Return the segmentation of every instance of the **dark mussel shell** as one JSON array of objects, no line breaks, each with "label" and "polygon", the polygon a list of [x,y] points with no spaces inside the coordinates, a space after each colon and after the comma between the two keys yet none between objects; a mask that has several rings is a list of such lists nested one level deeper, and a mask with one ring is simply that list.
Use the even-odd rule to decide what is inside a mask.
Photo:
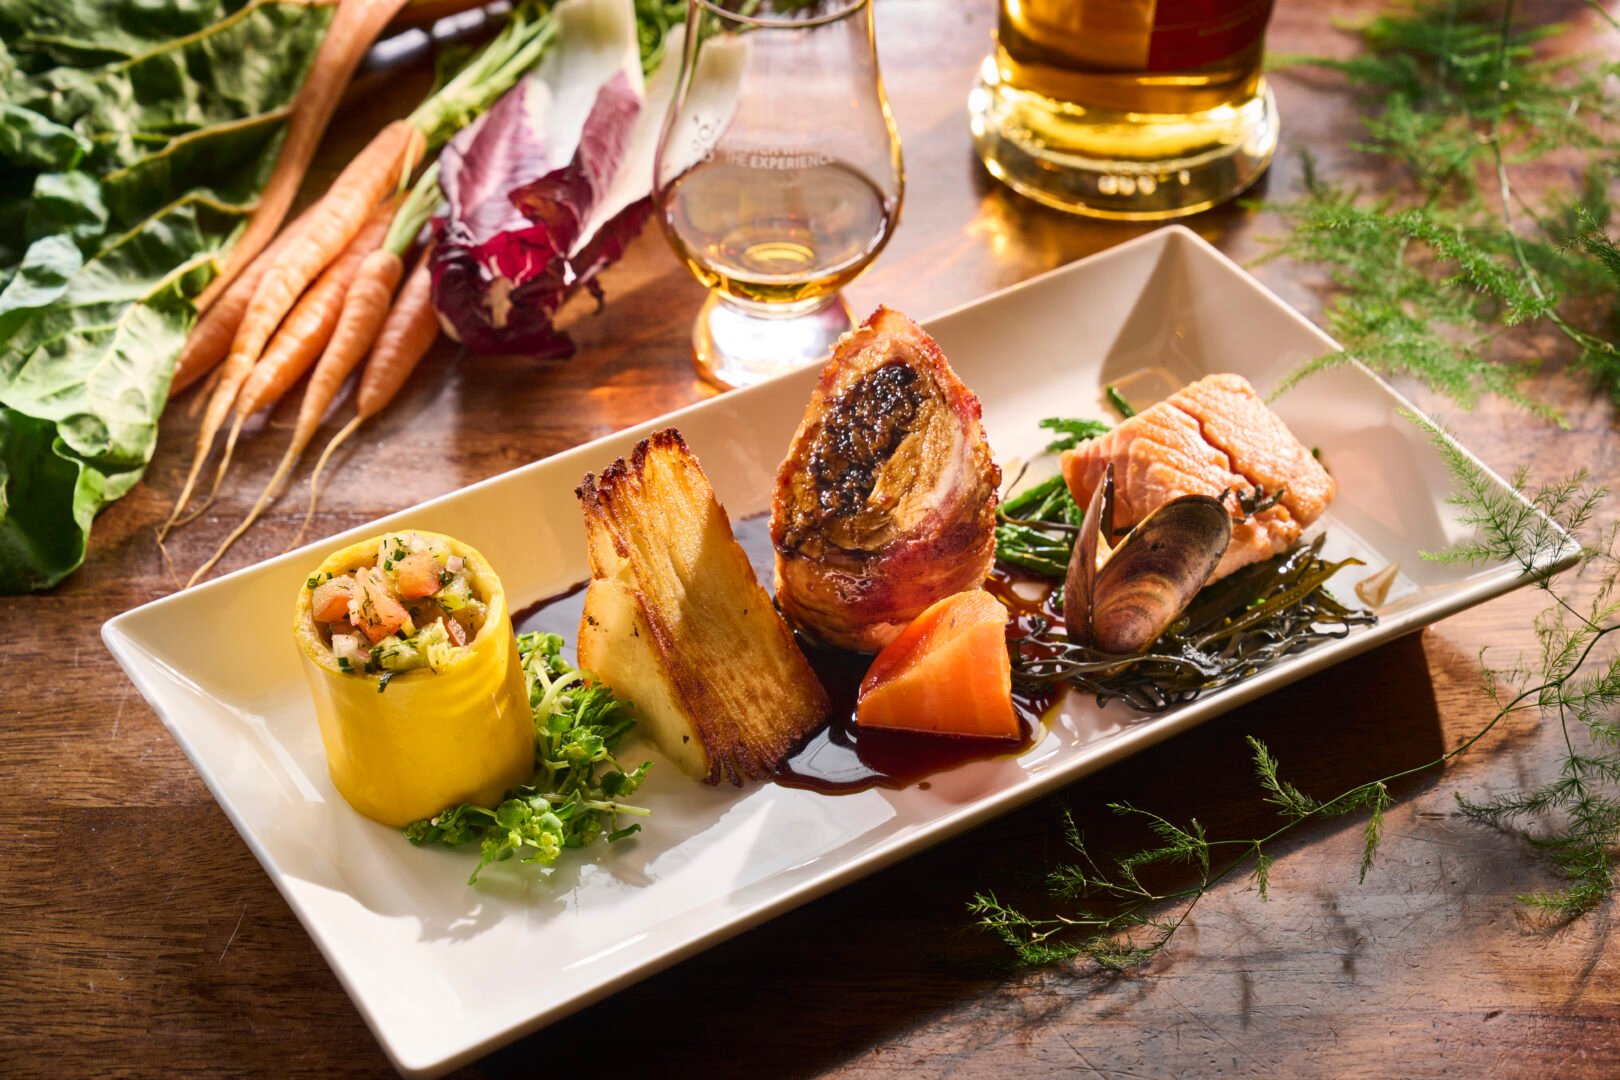
[{"label": "dark mussel shell", "polygon": [[1092,604],[1095,578],[1100,567],[1111,551],[1110,543],[1113,533],[1114,499],[1114,466],[1109,462],[1085,512],[1072,552],[1066,575],[1063,598],[1063,610],[1066,628],[1072,641],[1084,643],[1090,641]]},{"label": "dark mussel shell", "polygon": [[1064,613],[1071,639],[1112,655],[1132,655],[1146,651],[1186,609],[1218,565],[1230,542],[1232,526],[1231,514],[1219,500],[1198,494],[1179,497],[1154,510],[1111,550],[1107,543],[1107,530],[1112,524],[1112,472],[1111,465],[1093,500],[1075,548],[1065,586]]}]

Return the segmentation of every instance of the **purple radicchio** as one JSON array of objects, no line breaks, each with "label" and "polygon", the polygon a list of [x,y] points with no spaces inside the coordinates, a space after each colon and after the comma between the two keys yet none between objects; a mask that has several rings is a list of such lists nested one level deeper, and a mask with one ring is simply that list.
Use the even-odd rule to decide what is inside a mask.
[{"label": "purple radicchio", "polygon": [[557,42],[540,66],[448,144],[442,154],[440,181],[446,203],[446,215],[436,223],[437,241],[433,258],[433,300],[446,333],[474,351],[564,359],[574,353],[574,343],[551,322],[559,307],[583,286],[601,301],[596,275],[619,258],[650,212],[651,154],[667,93],[644,99],[631,5],[625,0],[565,0],[557,6]]}]

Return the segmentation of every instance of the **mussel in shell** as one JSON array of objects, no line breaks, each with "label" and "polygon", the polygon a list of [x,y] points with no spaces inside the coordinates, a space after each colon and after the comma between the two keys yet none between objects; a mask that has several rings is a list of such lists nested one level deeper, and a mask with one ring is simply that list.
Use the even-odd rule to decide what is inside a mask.
[{"label": "mussel in shell", "polygon": [[1232,535],[1232,515],[1220,500],[1205,495],[1185,495],[1166,502],[1147,515],[1117,545],[1112,544],[1114,508],[1114,469],[1110,463],[1094,492],[1071,557],[1064,588],[1064,617],[1070,640],[1116,656],[1144,653],[1182,614],[1213,573],[1227,549]]}]

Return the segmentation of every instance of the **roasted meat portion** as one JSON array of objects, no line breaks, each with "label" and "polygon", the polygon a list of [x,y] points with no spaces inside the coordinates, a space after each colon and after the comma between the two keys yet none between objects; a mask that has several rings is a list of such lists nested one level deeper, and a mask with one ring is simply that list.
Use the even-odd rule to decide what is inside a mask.
[{"label": "roasted meat portion", "polygon": [[980,585],[993,564],[995,509],[1000,476],[980,426],[980,402],[958,379],[935,342],[905,315],[880,307],[861,327],[843,339],[823,371],[778,477],[770,526],[776,553],[776,596],[781,610],[798,629],[827,644],[871,653],[884,647],[917,615],[940,598]]},{"label": "roasted meat portion", "polygon": [[730,524],[698,462],[675,429],[665,429],[638,444],[628,459],[614,462],[598,477],[588,475],[576,493],[584,510],[592,572],[578,638],[580,664],[635,707],[645,732],[684,772],[710,783],[764,779],[829,713],[829,699],[732,534]]},{"label": "roasted meat portion", "polygon": [[1240,375],[1218,374],[1203,378],[1120,424],[1106,435],[1064,453],[1061,466],[1069,489],[1081,506],[1088,505],[1108,465],[1114,465],[1117,527],[1136,525],[1158,507],[1186,494],[1222,498],[1228,493],[1281,492],[1279,503],[1233,524],[1230,544],[1210,580],[1283,551],[1324,512],[1334,495],[1334,480]]}]

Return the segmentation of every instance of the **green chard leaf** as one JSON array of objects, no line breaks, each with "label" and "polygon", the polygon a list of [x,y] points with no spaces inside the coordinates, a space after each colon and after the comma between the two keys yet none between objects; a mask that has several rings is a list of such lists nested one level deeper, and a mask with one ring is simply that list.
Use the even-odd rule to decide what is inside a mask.
[{"label": "green chard leaf", "polygon": [[0,592],[51,587],[81,563],[94,514],[137,482],[151,456],[174,362],[194,318],[192,299],[208,284],[269,176],[284,135],[286,113],[331,17],[331,5],[282,0],[154,0],[109,19],[105,5],[84,0],[0,0],[0,158],[15,166],[0,170],[0,503]]},{"label": "green chard leaf", "polygon": [[46,173],[36,177],[24,217],[25,236],[31,242],[54,237],[66,237],[88,255],[94,255],[102,243],[110,218],[102,197],[101,184],[87,173],[76,172]]},{"label": "green chard leaf", "polygon": [[0,156],[16,165],[42,169],[73,169],[91,149],[90,141],[74,131],[32,111],[10,103],[0,103]]},{"label": "green chard leaf", "polygon": [[82,561],[91,519],[106,497],[108,478],[75,458],[55,436],[52,424],[0,407],[0,591],[13,593],[48,587],[61,580]]},{"label": "green chard leaf", "polygon": [[33,314],[55,303],[67,290],[69,283],[82,267],[82,256],[70,237],[52,235],[30,246],[16,272],[0,294],[0,345],[4,345],[27,321]]}]

